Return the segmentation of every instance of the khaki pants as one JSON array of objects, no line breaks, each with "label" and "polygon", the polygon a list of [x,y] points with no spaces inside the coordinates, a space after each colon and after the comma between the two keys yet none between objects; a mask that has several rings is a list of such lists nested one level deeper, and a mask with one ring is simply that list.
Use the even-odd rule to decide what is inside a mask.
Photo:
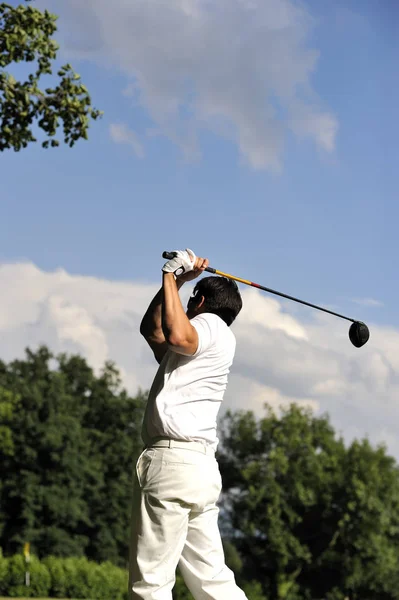
[{"label": "khaki pants", "polygon": [[247,600],[244,592],[236,585],[233,572],[225,565],[223,550],[218,525],[218,510],[217,503],[222,487],[220,472],[213,452],[207,453],[197,444],[183,444],[179,447],[149,447],[141,454],[137,462],[133,501],[129,589],[131,600],[171,600],[176,568],[178,564],[187,586],[196,600]]}]

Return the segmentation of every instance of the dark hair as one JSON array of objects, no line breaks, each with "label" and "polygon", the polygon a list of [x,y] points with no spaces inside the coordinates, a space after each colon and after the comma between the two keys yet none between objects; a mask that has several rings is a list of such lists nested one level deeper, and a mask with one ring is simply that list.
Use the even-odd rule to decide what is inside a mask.
[{"label": "dark hair", "polygon": [[236,282],[224,277],[216,276],[214,277],[206,277],[199,280],[194,289],[194,302],[199,301],[202,295],[204,299],[203,307],[205,312],[216,314],[230,327],[242,308],[242,299]]}]

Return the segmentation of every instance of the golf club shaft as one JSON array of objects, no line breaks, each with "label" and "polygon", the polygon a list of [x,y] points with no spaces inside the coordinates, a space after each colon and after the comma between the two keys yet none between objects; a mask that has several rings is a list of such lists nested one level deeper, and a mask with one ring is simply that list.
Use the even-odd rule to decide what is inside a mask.
[{"label": "golf club shaft", "polygon": [[[231,279],[244,284],[270,293],[296,302],[327,313],[346,320],[356,323],[359,321],[330,310],[302,300],[297,298],[277,291],[242,278],[223,272],[211,267],[207,267],[204,271]],[[163,258],[170,259],[174,257],[174,252],[163,252]]]}]

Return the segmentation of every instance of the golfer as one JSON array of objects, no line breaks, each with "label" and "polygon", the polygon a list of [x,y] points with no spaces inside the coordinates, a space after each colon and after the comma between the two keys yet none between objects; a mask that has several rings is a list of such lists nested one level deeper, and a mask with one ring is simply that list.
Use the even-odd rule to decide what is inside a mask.
[{"label": "golfer", "polygon": [[150,304],[142,321],[140,331],[147,341],[160,365],[150,391],[142,428],[142,436],[145,448],[137,461],[133,503],[129,593],[134,600],[171,600],[177,564],[195,600],[246,600],[245,593],[236,585],[233,572],[226,566],[218,524],[218,500],[223,486],[215,453],[218,442],[216,427],[218,412],[222,401],[235,351],[235,337],[229,327],[242,308],[242,300],[236,283],[223,277],[206,277],[197,282],[185,313],[179,295],[180,286],[200,276],[208,265],[208,260],[196,256],[190,249],[177,252],[163,267],[163,285]]}]

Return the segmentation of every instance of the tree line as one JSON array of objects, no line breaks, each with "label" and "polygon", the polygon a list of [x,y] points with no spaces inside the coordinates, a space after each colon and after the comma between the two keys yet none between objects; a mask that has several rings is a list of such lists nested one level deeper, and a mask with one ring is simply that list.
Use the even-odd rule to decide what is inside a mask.
[{"label": "tree line", "polygon": [[[226,559],[251,599],[286,600],[391,600],[399,598],[399,466],[383,447],[373,448],[366,439],[346,444],[335,432],[327,416],[316,417],[310,412],[293,405],[279,416],[266,406],[262,419],[249,412],[227,413],[220,423],[221,442],[218,453],[224,488],[220,504]],[[108,362],[97,376],[82,356],[61,354],[56,357],[44,346],[35,351],[27,350],[24,358],[7,363],[0,361],[0,545],[5,556],[21,553],[24,542],[30,542],[32,551],[38,557],[84,557],[98,563],[108,561],[123,568],[127,566],[132,478],[135,461],[142,448],[140,432],[147,394],[140,392],[133,398],[123,389],[116,365]],[[179,600],[191,597],[183,589],[179,578]]]}]

